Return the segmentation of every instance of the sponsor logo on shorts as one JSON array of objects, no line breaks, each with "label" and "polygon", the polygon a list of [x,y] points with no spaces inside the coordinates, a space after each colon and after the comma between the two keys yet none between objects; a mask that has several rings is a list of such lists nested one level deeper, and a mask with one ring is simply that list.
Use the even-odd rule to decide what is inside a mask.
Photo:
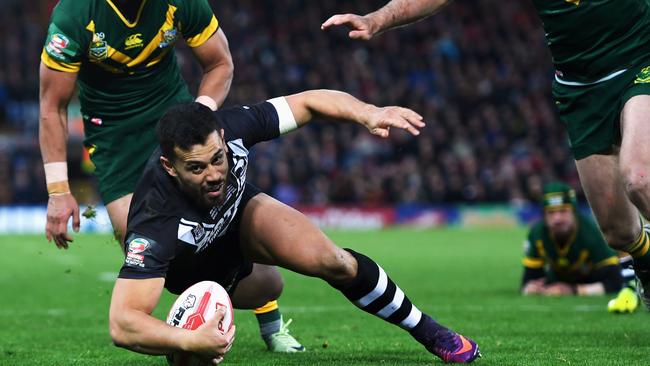
[{"label": "sponsor logo on shorts", "polygon": [[60,59],[64,58],[63,51],[67,48],[70,43],[69,39],[65,35],[58,33],[56,33],[51,36],[50,41],[46,47],[46,49],[50,55]]},{"label": "sponsor logo on shorts", "polygon": [[144,256],[140,254],[129,252],[126,257],[125,262],[128,265],[141,267],[145,267],[144,262]]},{"label": "sponsor logo on shorts", "polygon": [[94,62],[103,61],[108,57],[108,46],[105,40],[105,34],[102,32],[98,32],[93,34],[92,42],[89,48],[89,59]]},{"label": "sponsor logo on shorts", "polygon": [[144,252],[149,246],[149,242],[145,239],[141,238],[135,238],[129,243],[129,247],[128,249],[129,253],[131,253],[135,254]]},{"label": "sponsor logo on shorts", "polygon": [[650,83],[650,66],[646,66],[638,73],[634,82],[635,84]]}]

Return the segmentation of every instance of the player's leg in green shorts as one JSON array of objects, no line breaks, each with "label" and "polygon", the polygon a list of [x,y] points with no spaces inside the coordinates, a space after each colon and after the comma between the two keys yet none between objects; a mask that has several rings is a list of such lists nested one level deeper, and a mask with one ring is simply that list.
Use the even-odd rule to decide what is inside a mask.
[{"label": "player's leg in green shorts", "polygon": [[[645,217],[650,217],[650,130],[650,68],[640,67],[628,71],[611,80],[587,86],[573,86],[554,84],[554,95],[562,120],[566,125],[583,188],[605,238],[612,248],[630,253],[635,262],[635,270],[643,285],[639,287],[641,291],[645,288],[650,290],[650,238],[642,228],[639,212]],[[646,306],[650,306],[650,300],[645,298]]]},{"label": "player's leg in green shorts", "polygon": [[113,228],[116,239],[119,243],[123,243],[131,197],[137,182],[141,175],[147,161],[157,144],[154,132],[155,120],[147,123],[138,123],[139,128],[135,128],[134,121],[121,121],[122,126],[110,126],[104,129],[100,127],[91,127],[87,134],[86,145],[89,150],[91,159],[95,166],[95,176],[97,177],[100,196],[107,209]]}]

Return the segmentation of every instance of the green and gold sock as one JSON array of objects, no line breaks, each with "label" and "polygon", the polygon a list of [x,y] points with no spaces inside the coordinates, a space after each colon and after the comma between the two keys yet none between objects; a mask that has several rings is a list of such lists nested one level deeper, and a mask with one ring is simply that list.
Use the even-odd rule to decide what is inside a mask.
[{"label": "green and gold sock", "polygon": [[635,267],[639,268],[650,269],[650,238],[647,232],[642,228],[641,232],[635,241],[620,249],[630,254],[634,261]]}]

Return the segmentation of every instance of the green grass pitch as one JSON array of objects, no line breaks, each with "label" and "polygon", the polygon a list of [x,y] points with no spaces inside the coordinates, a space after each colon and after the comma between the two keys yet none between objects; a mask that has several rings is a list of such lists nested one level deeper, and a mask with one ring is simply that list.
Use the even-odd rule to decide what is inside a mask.
[{"label": "green grass pitch", "polygon": [[[375,258],[418,307],[443,323],[474,339],[480,344],[483,354],[476,365],[650,365],[650,314],[642,310],[630,315],[611,315],[606,312],[607,297],[581,298],[523,298],[517,293],[521,272],[522,241],[525,229],[505,229],[388,230],[372,232],[330,232],[331,236],[339,245],[353,248]],[[113,346],[108,334],[107,317],[112,281],[120,266],[121,255],[116,243],[107,235],[77,235],[71,249],[61,252],[41,236],[2,236],[0,262],[0,365],[166,365],[164,358],[136,354]],[[285,272],[285,291],[279,302],[286,318],[293,318],[292,331],[309,350],[304,354],[280,355],[266,352],[260,339],[253,313],[239,310],[236,315],[237,339],[223,365],[426,365],[442,363],[429,354],[405,332],[358,310],[322,281]],[[156,312],[159,318],[164,317],[174,298],[165,294]]]}]

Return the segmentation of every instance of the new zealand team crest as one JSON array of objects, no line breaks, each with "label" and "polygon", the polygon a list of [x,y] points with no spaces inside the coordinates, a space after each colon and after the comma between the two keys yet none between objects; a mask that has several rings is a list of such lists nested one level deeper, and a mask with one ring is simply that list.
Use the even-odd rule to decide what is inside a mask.
[{"label": "new zealand team crest", "polygon": [[105,35],[103,32],[93,33],[93,38],[89,50],[89,59],[94,62],[104,61],[108,56],[108,48],[107,44],[105,40]]},{"label": "new zealand team crest", "polygon": [[162,40],[159,45],[158,47],[161,48],[165,48],[175,43],[178,37],[178,32],[176,28],[173,28],[165,30],[161,30],[162,34]]}]

